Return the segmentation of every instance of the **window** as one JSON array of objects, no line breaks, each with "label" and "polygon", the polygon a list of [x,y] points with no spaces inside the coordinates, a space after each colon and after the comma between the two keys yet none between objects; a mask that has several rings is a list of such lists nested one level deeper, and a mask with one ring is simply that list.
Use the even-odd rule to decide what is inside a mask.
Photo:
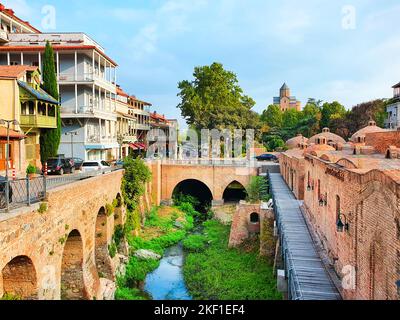
[{"label": "window", "polygon": [[254,212],[254,214],[253,212],[250,216],[250,222],[254,224],[256,224],[260,222],[259,215],[259,214]]}]

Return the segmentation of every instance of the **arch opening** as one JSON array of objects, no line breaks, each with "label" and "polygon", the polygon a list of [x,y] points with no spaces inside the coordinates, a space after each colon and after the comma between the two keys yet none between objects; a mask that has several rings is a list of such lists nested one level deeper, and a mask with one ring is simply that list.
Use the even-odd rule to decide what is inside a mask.
[{"label": "arch opening", "polygon": [[61,270],[61,300],[83,300],[87,299],[87,296],[84,283],[83,268],[83,242],[79,231],[73,230],[69,235],[64,247]]},{"label": "arch opening", "polygon": [[254,212],[252,214],[251,212],[250,218],[250,222],[254,224],[256,224],[260,222],[260,217],[258,213]]},{"label": "arch opening", "polygon": [[107,216],[106,211],[104,207],[101,207],[97,215],[96,221],[95,238],[95,257],[96,265],[99,277],[108,279],[113,280],[113,274],[111,266],[108,248],[107,231]]},{"label": "arch opening", "polygon": [[223,198],[225,203],[227,204],[232,203],[238,203],[242,200],[245,200],[247,196],[247,192],[245,188],[242,184],[237,181],[235,181],[228,185],[223,194]]},{"label": "arch opening", "polygon": [[199,202],[195,205],[195,209],[200,212],[205,213],[211,208],[213,197],[212,193],[207,185],[202,182],[198,180],[193,179],[189,179],[181,182],[176,186],[173,192],[173,199],[178,199],[182,196],[190,196],[195,198]]},{"label": "arch opening", "polygon": [[38,298],[37,284],[36,271],[32,261],[29,257],[25,256],[18,256],[10,261],[2,270],[3,288],[3,296],[8,295],[15,298],[26,300],[34,300]]}]

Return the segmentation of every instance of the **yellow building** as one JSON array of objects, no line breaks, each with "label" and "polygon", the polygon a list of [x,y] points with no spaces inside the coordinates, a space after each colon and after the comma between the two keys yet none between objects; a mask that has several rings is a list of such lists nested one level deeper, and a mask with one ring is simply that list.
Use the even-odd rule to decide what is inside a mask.
[{"label": "yellow building", "polygon": [[[40,88],[40,74],[37,67],[25,66],[0,66],[0,119],[11,120],[17,120],[20,125],[11,125],[10,140],[9,168],[15,167],[18,172],[24,172],[29,163],[40,168],[40,151],[39,140],[41,130],[57,128],[57,114],[58,102],[48,94]],[[4,171],[6,167],[6,144],[7,134],[4,125],[0,130],[0,171]]]}]

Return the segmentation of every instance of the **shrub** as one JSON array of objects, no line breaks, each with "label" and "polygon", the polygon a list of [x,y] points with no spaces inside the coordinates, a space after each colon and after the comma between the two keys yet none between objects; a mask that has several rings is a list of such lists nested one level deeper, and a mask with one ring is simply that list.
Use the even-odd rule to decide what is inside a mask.
[{"label": "shrub", "polygon": [[160,262],[155,260],[140,260],[135,257],[131,257],[128,264],[126,268],[125,282],[126,286],[131,288],[136,286],[138,282],[144,281],[148,273],[152,272],[158,267]]},{"label": "shrub", "polygon": [[268,184],[267,180],[263,177],[259,176],[256,176],[251,178],[250,184],[248,185],[247,190],[248,195],[247,197],[247,201],[251,203],[256,203],[260,201],[269,201],[270,197],[268,193]]},{"label": "shrub", "polygon": [[27,166],[26,173],[27,174],[36,174],[37,170],[38,169],[34,166],[30,164]]},{"label": "shrub", "polygon": [[185,250],[192,252],[199,252],[203,250],[204,250],[206,243],[206,239],[204,236],[198,235],[192,235],[188,237],[183,241],[183,246]]},{"label": "shrub", "polygon": [[38,210],[38,213],[42,214],[46,212],[48,210],[48,206],[46,202],[45,204],[44,201],[42,204],[41,202]]},{"label": "shrub", "polygon": [[116,255],[117,251],[117,247],[115,243],[113,241],[108,247],[109,254],[111,258],[114,258]]},{"label": "shrub", "polygon": [[115,295],[115,300],[147,300],[139,289],[135,288],[120,287],[116,290]]},{"label": "shrub", "polygon": [[106,211],[106,215],[109,217],[114,214],[115,207],[111,204],[107,203],[105,207]]}]

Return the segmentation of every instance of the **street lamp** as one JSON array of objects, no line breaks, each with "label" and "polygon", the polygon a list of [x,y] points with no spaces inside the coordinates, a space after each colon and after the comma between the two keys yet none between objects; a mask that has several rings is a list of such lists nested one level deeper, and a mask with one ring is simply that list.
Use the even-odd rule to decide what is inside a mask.
[{"label": "street lamp", "polygon": [[0,119],[0,125],[7,125],[7,135],[6,154],[6,174],[5,178],[6,182],[6,195],[5,193],[7,206],[7,212],[9,209],[9,182],[8,184],[9,179],[8,172],[9,174],[9,169],[10,141],[10,125],[19,126],[19,122],[16,120],[10,120]]},{"label": "street lamp", "polygon": [[76,132],[66,132],[65,135],[68,136],[68,134],[71,138],[71,158],[74,158],[73,141],[73,137],[78,135],[78,133]]}]

